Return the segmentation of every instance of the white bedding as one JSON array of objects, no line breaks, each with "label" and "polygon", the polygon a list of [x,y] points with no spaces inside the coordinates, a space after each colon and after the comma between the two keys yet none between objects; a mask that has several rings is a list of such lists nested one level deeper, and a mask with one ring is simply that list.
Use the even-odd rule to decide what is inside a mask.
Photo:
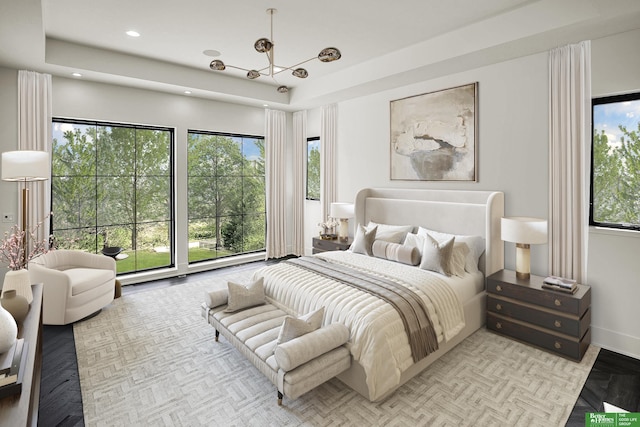
[{"label": "white bedding", "polygon": [[[285,263],[280,263],[259,270],[255,277],[263,277],[266,295],[270,302],[298,315],[305,314],[320,307],[325,306],[325,324],[340,322],[349,328],[351,335],[349,346],[353,358],[361,364],[366,373],[370,397],[375,400],[399,384],[401,373],[414,363],[402,321],[396,310],[382,300],[344,284]],[[322,253],[314,256],[340,263],[396,281],[404,283],[423,298],[436,332],[439,342],[449,340],[464,327],[463,303],[482,290],[483,286],[482,274],[448,278],[416,267],[354,253],[337,251]]]}]

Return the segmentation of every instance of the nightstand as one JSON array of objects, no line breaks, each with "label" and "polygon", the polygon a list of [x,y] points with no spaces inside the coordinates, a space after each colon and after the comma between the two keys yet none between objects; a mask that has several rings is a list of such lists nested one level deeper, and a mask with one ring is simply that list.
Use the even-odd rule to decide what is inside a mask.
[{"label": "nightstand", "polygon": [[487,329],[516,339],[577,361],[581,360],[590,343],[591,337],[590,325],[591,319],[591,291],[588,285],[579,285],[575,294],[569,294],[542,288],[544,278],[532,275],[529,280],[517,279],[514,271],[502,270],[487,278]]},{"label": "nightstand", "polygon": [[312,242],[312,253],[315,254],[328,251],[334,251],[339,250],[343,251],[349,249],[349,248],[353,241],[353,238],[349,237],[347,241],[341,241],[340,239],[328,240],[321,239],[320,237],[313,237]]}]

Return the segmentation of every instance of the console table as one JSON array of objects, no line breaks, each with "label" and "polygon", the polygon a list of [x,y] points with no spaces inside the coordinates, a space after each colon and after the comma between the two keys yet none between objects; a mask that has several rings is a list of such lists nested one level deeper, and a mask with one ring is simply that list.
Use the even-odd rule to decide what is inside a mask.
[{"label": "console table", "polygon": [[10,396],[0,399],[0,427],[37,426],[42,356],[42,298],[43,288],[42,284],[32,285],[33,299],[28,313],[23,323],[18,327],[18,338],[23,338],[28,345],[26,363],[21,394]]}]

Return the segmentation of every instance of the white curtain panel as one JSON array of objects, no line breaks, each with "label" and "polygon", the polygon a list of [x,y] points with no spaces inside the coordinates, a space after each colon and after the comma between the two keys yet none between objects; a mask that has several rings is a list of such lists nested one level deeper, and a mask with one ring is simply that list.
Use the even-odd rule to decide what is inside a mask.
[{"label": "white curtain panel", "polygon": [[[52,100],[51,75],[38,73],[33,71],[18,70],[18,150],[30,150],[47,151],[51,157],[52,145]],[[50,176],[48,181],[30,182],[26,184],[29,189],[29,211],[26,216],[31,229],[39,222],[43,222],[37,233],[37,240],[44,240],[49,234],[49,221],[45,220],[50,210],[51,190]],[[21,203],[18,203],[20,216],[22,215],[21,208]]]},{"label": "white curtain panel", "polygon": [[549,209],[549,264],[551,274],[574,279],[580,282],[586,283],[587,248],[588,240],[588,224],[591,124],[591,76],[590,41],[584,41],[578,44],[560,47],[550,51],[549,60],[550,88],[550,137],[549,162],[550,168]]},{"label": "white curtain panel", "polygon": [[330,212],[330,207],[332,202],[336,201],[336,155],[337,133],[337,122],[338,108],[336,104],[333,104],[322,107],[321,126],[321,184],[320,189],[321,217],[323,221],[326,220]]},{"label": "white curtain panel", "polygon": [[297,256],[304,256],[304,205],[306,186],[306,161],[307,157],[306,153],[307,143],[306,139],[307,129],[307,110],[293,113],[293,141],[294,147],[293,152],[294,170],[293,183],[293,209],[292,230],[293,234],[292,239],[292,253]]},{"label": "white curtain panel", "polygon": [[266,110],[265,148],[266,154],[266,240],[266,258],[279,258],[287,255],[286,248],[286,163],[285,155],[286,133],[286,116],[283,111],[271,110]]}]

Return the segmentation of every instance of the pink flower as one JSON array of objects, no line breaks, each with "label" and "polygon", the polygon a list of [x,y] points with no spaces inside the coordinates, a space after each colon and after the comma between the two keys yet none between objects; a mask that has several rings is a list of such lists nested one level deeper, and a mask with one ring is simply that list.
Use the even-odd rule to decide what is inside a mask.
[{"label": "pink flower", "polygon": [[27,265],[30,260],[44,253],[48,252],[48,248],[47,241],[38,241],[36,237],[38,230],[42,224],[40,221],[29,233],[29,237],[30,249],[25,260],[25,256],[24,240],[25,232],[17,225],[12,226],[10,230],[5,233],[4,238],[0,246],[0,260],[8,264],[9,270],[19,270],[27,268]]}]

